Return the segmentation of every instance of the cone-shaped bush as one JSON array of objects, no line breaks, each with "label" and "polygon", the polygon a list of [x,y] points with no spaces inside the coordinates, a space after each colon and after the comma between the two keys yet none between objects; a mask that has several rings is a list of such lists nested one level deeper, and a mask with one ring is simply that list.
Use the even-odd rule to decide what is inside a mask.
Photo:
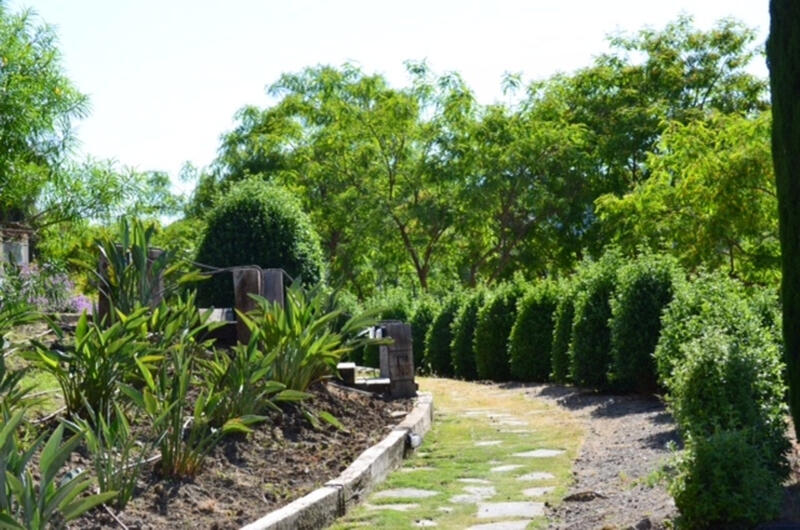
[{"label": "cone-shaped bush", "polygon": [[611,302],[611,351],[612,363],[608,381],[615,390],[626,392],[654,393],[658,390],[654,356],[654,351],[661,332],[661,315],[672,299],[677,284],[684,276],[673,259],[663,256],[644,256],[619,268],[615,295]]},{"label": "cone-shaped bush", "polygon": [[451,377],[455,374],[451,344],[453,339],[452,326],[454,320],[462,302],[462,297],[457,295],[448,299],[436,315],[428,331],[425,342],[425,363],[432,373],[446,377]]},{"label": "cone-shaped bush", "polygon": [[513,378],[518,380],[543,382],[548,380],[552,370],[551,356],[552,340],[554,329],[554,314],[560,298],[560,291],[556,282],[545,280],[536,283],[520,302],[518,314],[510,335],[510,370]]},{"label": "cone-shaped bush", "polygon": [[[307,214],[301,209],[299,201],[286,189],[252,178],[235,185],[209,213],[205,234],[198,250],[196,260],[201,263],[221,268],[248,265],[256,265],[266,268],[283,268],[291,277],[301,277],[305,284],[315,284],[324,277],[323,257],[318,236]],[[198,304],[219,307],[230,307],[234,305],[232,276],[228,274],[215,274],[208,280],[200,283],[198,287]]]},{"label": "cone-shaped bush", "polygon": [[486,293],[481,289],[464,299],[453,321],[452,328],[453,339],[451,345],[452,359],[455,375],[466,380],[473,380],[477,378],[477,373],[474,349],[474,336],[479,311],[485,302]]},{"label": "cone-shaped bush", "polygon": [[611,335],[609,325],[611,314],[610,299],[614,292],[616,271],[619,265],[618,255],[607,252],[599,262],[587,264],[581,274],[582,278],[580,288],[576,296],[570,348],[570,367],[571,379],[579,386],[601,389],[608,386],[607,374],[610,366]]},{"label": "cone-shaped bush", "polygon": [[438,311],[438,305],[434,299],[428,297],[424,297],[418,301],[410,321],[412,337],[412,344],[414,364],[422,372],[428,372],[426,363],[424,361],[426,337],[435,316]]},{"label": "cone-shaped bush", "polygon": [[517,283],[511,283],[499,287],[478,313],[478,318],[475,331],[474,346],[477,372],[479,379],[489,379],[495,381],[506,381],[510,379],[509,346],[509,336],[517,315],[517,304],[520,298],[525,294],[523,286]]},{"label": "cone-shaped bush", "polygon": [[574,313],[575,286],[571,283],[565,282],[561,289],[561,296],[555,310],[551,349],[551,356],[552,372],[550,377],[554,382],[565,383],[569,381],[570,364],[569,349]]}]

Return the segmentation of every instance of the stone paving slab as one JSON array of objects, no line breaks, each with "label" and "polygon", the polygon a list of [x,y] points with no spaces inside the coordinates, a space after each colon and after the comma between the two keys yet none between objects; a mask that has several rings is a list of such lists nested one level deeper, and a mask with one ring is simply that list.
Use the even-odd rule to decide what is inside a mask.
[{"label": "stone paving slab", "polygon": [[502,444],[504,442],[501,440],[487,440],[485,441],[479,441],[474,443],[475,448],[476,447],[485,447],[498,446]]},{"label": "stone paving slab", "polygon": [[499,473],[513,471],[522,467],[522,465],[516,464],[508,464],[504,465],[496,466],[490,469],[490,472],[495,473]]},{"label": "stone paving slab", "polygon": [[507,521],[469,526],[467,530],[525,530],[531,521],[532,520],[517,520],[513,521]]},{"label": "stone paving slab", "polygon": [[553,474],[545,472],[533,472],[517,477],[517,480],[522,481],[533,481],[550,480],[555,478]]},{"label": "stone paving slab", "polygon": [[477,516],[479,519],[494,518],[517,517],[536,517],[544,514],[544,503],[540,502],[533,502],[523,501],[521,502],[509,502],[479,503],[478,508]]},{"label": "stone paving slab", "polygon": [[381,499],[418,499],[432,497],[438,495],[440,492],[414,488],[398,488],[396,489],[391,489],[380,491],[374,494],[372,498]]},{"label": "stone paving slab", "polygon": [[527,497],[539,497],[550,493],[556,488],[552,486],[546,486],[544,487],[535,487],[526,489],[522,491],[522,494]]},{"label": "stone paving slab", "polygon": [[560,455],[565,452],[562,450],[546,449],[539,449],[525,452],[515,453],[511,456],[517,457],[526,458],[548,458]]},{"label": "stone paving slab", "polygon": [[403,504],[380,504],[382,505],[365,504],[365,507],[369,510],[389,510],[394,511],[405,512],[417,509],[421,506],[416,503],[405,503]]}]

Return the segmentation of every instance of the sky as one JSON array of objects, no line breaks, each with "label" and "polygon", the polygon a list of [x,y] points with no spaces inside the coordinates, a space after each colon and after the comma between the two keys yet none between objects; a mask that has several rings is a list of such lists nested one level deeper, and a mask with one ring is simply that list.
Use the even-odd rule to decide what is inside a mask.
[{"label": "sky", "polygon": [[[435,72],[458,71],[483,104],[502,99],[500,80],[505,72],[521,73],[526,80],[542,79],[589,65],[593,57],[607,50],[605,36],[616,31],[631,33],[647,25],[659,29],[682,13],[694,16],[696,25],[707,30],[719,19],[730,15],[757,29],[761,43],[766,39],[769,23],[768,0],[651,1],[647,0],[406,0],[402,2],[373,0],[5,0],[11,11],[31,8],[57,31],[64,69],[77,88],[91,98],[91,115],[76,124],[80,147],[76,157],[91,156],[141,170],[167,171],[178,191],[188,191],[192,184],[178,182],[178,172],[186,161],[202,168],[215,158],[221,134],[234,128],[236,111],[246,105],[268,106],[272,101],[264,90],[284,72],[297,72],[309,65],[355,63],[368,73],[383,73],[395,87],[407,84],[403,62],[425,59]],[[761,60],[751,68],[757,74],[767,76],[766,67]]]}]

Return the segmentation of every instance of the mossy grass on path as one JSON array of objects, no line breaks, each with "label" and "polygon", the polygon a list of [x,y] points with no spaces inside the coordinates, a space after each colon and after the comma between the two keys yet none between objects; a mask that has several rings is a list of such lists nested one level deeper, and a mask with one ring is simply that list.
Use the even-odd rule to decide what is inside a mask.
[{"label": "mossy grass on path", "polygon": [[565,495],[571,479],[571,468],[583,437],[582,427],[569,413],[545,402],[525,398],[522,392],[488,385],[445,379],[423,378],[419,380],[421,390],[433,392],[436,418],[433,428],[415,455],[406,461],[402,469],[392,474],[367,500],[331,527],[339,530],[365,527],[399,529],[429,527],[459,529],[501,521],[514,522],[524,528],[545,528],[548,522],[542,513],[545,503],[556,504]]}]

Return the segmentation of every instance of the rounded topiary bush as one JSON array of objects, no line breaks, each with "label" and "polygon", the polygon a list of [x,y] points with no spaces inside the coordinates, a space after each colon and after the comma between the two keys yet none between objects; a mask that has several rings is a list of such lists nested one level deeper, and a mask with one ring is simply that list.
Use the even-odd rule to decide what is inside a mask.
[{"label": "rounded topiary bush", "polygon": [[707,437],[689,440],[677,466],[677,475],[671,482],[669,489],[681,514],[680,521],[682,528],[752,528],[757,524],[774,519],[779,513],[783,495],[780,477],[765,464],[763,452],[750,442],[751,434],[745,431],[720,430]]},{"label": "rounded topiary bush", "polygon": [[785,434],[787,408],[784,401],[786,389],[782,376],[784,367],[777,346],[771,342],[769,335],[754,315],[741,315],[750,322],[743,322],[736,336],[712,326],[700,336],[682,345],[682,362],[676,365],[668,383],[668,401],[674,417],[684,436],[699,439],[710,436],[718,430],[747,430],[751,435],[750,443],[762,449],[770,467],[779,473],[787,470],[784,454],[789,447]]},{"label": "rounded topiary bush", "polygon": [[463,300],[462,304],[458,310],[452,324],[452,337],[451,350],[453,367],[456,376],[469,380],[477,379],[477,373],[474,349],[474,334],[477,323],[478,313],[485,302],[486,294],[483,290],[479,290]]},{"label": "rounded topiary bush", "polygon": [[525,294],[522,286],[516,283],[511,283],[500,287],[479,311],[475,330],[474,343],[475,358],[478,378],[496,381],[507,381],[510,377],[509,355],[508,350],[510,331],[516,319],[518,301]]},{"label": "rounded topiary bush", "polygon": [[435,316],[426,336],[424,362],[431,372],[438,375],[448,377],[455,375],[455,370],[453,364],[453,356],[451,350],[451,343],[453,339],[452,324],[461,305],[462,300],[461,296],[456,295],[449,298],[442,306]]},{"label": "rounded topiary bush", "polygon": [[682,283],[675,291],[673,299],[663,311],[661,332],[654,355],[659,382],[666,389],[675,367],[683,361],[683,354],[681,346],[704,334],[705,330],[712,327],[735,336],[740,336],[743,325],[750,326],[752,322],[753,308],[742,285],[738,282],[721,273],[705,273],[690,282]]},{"label": "rounded topiary bush", "polygon": [[645,256],[623,266],[618,270],[615,294],[611,301],[611,368],[609,374],[609,381],[612,387],[619,391],[636,391],[642,393],[652,393],[658,391],[657,378],[653,356],[661,331],[661,315],[665,308],[672,300],[677,283],[681,281],[683,275],[674,260],[663,256]]},{"label": "rounded topiary bush", "polygon": [[[204,236],[199,246],[196,258],[198,262],[220,268],[244,265],[256,265],[266,268],[283,268],[291,277],[300,278],[307,284],[318,283],[324,276],[323,256],[318,236],[309,218],[293,195],[283,188],[257,180],[246,180],[234,186],[209,213]],[[234,301],[231,274],[215,274],[208,280],[200,283],[198,289],[198,304],[219,307],[233,307]]]},{"label": "rounded topiary bush", "polygon": [[573,285],[565,285],[560,289],[561,296],[554,313],[553,320],[553,330],[551,346],[551,362],[552,368],[551,379],[556,382],[565,383],[569,381],[570,363],[569,348],[574,318],[574,307],[575,291]]},{"label": "rounded topiary bush", "polygon": [[607,375],[610,364],[611,334],[609,326],[611,315],[610,300],[614,292],[616,272],[619,262],[615,255],[607,254],[600,260],[587,266],[581,274],[580,288],[576,296],[569,354],[571,379],[578,385],[593,388],[607,388],[608,384]]},{"label": "rounded topiary bush", "polygon": [[438,311],[438,304],[431,298],[425,297],[418,301],[410,320],[412,339],[413,358],[415,366],[423,372],[427,371],[427,367],[424,361],[426,336],[435,316]]},{"label": "rounded topiary bush", "polygon": [[552,340],[554,329],[554,314],[560,298],[560,290],[555,282],[545,280],[536,284],[520,301],[517,317],[510,334],[509,343],[510,369],[511,375],[517,380],[543,382],[548,380],[552,371],[551,354]]}]

